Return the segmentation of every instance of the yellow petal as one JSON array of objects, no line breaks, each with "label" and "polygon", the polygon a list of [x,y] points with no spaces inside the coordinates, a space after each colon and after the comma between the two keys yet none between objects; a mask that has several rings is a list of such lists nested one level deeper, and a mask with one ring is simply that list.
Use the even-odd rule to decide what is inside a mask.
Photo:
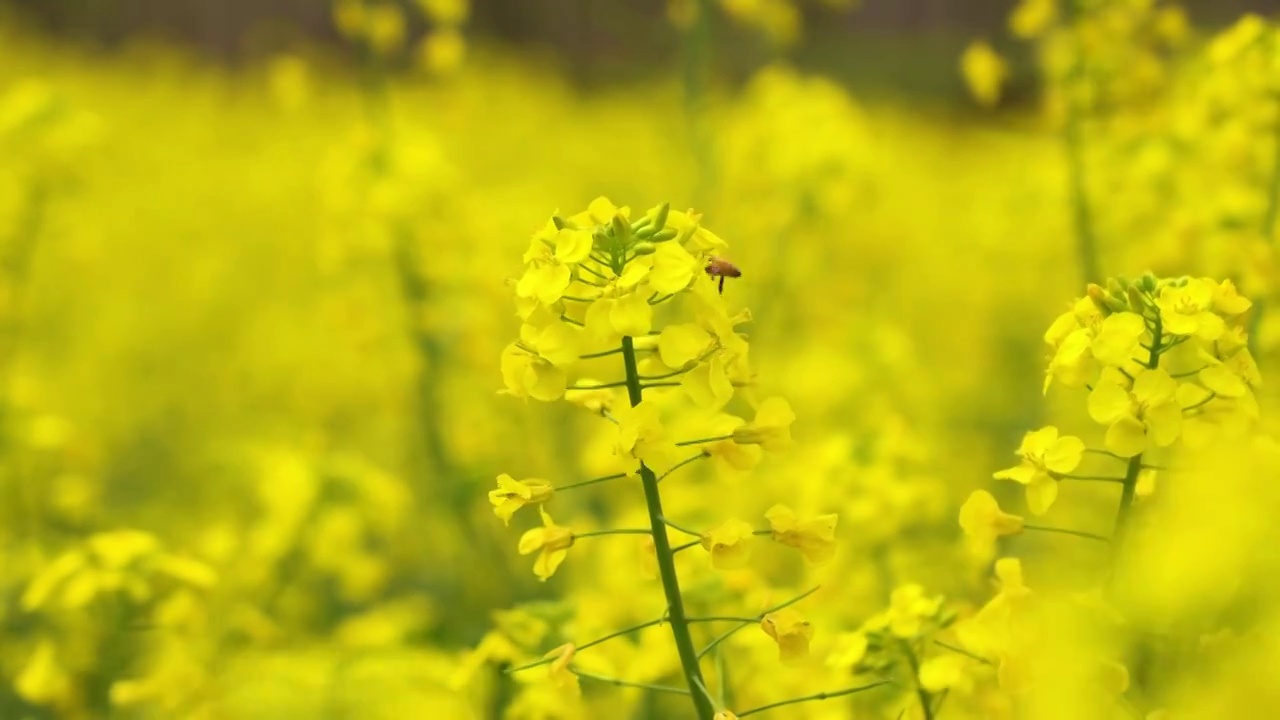
[{"label": "yellow petal", "polygon": [[659,355],[663,363],[669,367],[677,369],[682,368],[688,363],[700,357],[710,344],[712,336],[699,326],[691,323],[666,326],[660,335],[658,343]]},{"label": "yellow petal", "polygon": [[633,337],[646,335],[650,331],[652,320],[652,307],[642,295],[633,292],[618,299],[610,310],[610,322],[614,330],[620,335]]},{"label": "yellow petal", "polygon": [[1058,482],[1047,475],[1040,474],[1035,481],[1026,487],[1026,500],[1030,511],[1036,515],[1044,515],[1052,505],[1058,494]]},{"label": "yellow petal", "polygon": [[1095,421],[1101,424],[1113,424],[1130,412],[1131,400],[1128,391],[1116,384],[1103,380],[1094,389],[1090,394],[1087,401],[1089,415]]},{"label": "yellow petal", "polygon": [[1132,416],[1124,415],[1108,428],[1104,442],[1107,449],[1123,457],[1133,457],[1143,452],[1147,446],[1144,424]]}]

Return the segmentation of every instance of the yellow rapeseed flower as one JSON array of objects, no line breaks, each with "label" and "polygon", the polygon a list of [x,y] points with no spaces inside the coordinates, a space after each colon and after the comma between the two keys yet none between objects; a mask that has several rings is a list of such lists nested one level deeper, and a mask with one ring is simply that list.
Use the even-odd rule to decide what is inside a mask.
[{"label": "yellow rapeseed flower", "polygon": [[730,519],[711,531],[704,533],[701,538],[702,547],[710,553],[712,564],[716,569],[734,569],[744,567],[750,556],[750,541],[754,534],[752,526],[745,522],[737,519]]},{"label": "yellow rapeseed flower", "polygon": [[1048,426],[1026,434],[1016,454],[1022,458],[1021,465],[994,473],[994,478],[1012,480],[1025,486],[1028,505],[1032,512],[1038,515],[1045,514],[1057,497],[1058,481],[1055,476],[1073,471],[1081,462],[1085,448],[1084,443],[1078,438],[1070,436],[1059,437],[1058,428]]},{"label": "yellow rapeseed flower", "polygon": [[778,644],[781,662],[788,663],[798,661],[808,656],[809,644],[813,634],[812,625],[797,612],[789,608],[764,615],[760,622],[761,629]]},{"label": "yellow rapeseed flower", "polygon": [[1143,369],[1138,370],[1129,388],[1127,378],[1119,373],[1104,373],[1088,397],[1088,412],[1096,422],[1109,426],[1104,441],[1108,450],[1124,457],[1132,457],[1145,451],[1150,444],[1166,448],[1177,439],[1182,427],[1182,411],[1176,399],[1179,384],[1164,369]]},{"label": "yellow rapeseed flower", "polygon": [[1176,335],[1194,335],[1205,340],[1215,340],[1223,334],[1225,327],[1223,319],[1212,311],[1216,295],[1223,297],[1228,308],[1239,305],[1214,283],[1207,279],[1190,279],[1181,287],[1170,285],[1163,287],[1157,301],[1164,332]]},{"label": "yellow rapeseed flower", "polygon": [[755,419],[751,422],[737,428],[733,433],[734,441],[743,444],[759,444],[765,451],[776,452],[786,451],[791,443],[790,428],[796,417],[789,404],[781,398],[768,398],[762,402],[757,409]]},{"label": "yellow rapeseed flower", "polygon": [[488,496],[496,514],[507,525],[516,511],[525,506],[543,503],[551,498],[554,490],[549,481],[538,479],[516,480],[506,473],[497,476],[498,489],[489,491]]},{"label": "yellow rapeseed flower", "polygon": [[975,100],[984,107],[992,107],[999,102],[1003,85],[1008,76],[1008,68],[1006,62],[987,42],[979,40],[971,43],[962,55],[961,62],[962,74]]},{"label": "yellow rapeseed flower", "polygon": [[788,506],[779,504],[773,506],[764,515],[769,520],[773,539],[778,542],[798,549],[809,563],[820,564],[829,561],[835,553],[834,531],[839,517],[833,513],[802,519]]},{"label": "yellow rapeseed flower", "polygon": [[1000,536],[1016,534],[1022,532],[1024,522],[1023,518],[1002,511],[993,495],[985,490],[975,490],[961,507],[959,514],[959,522],[966,535],[980,542],[990,542]]},{"label": "yellow rapeseed flower", "polygon": [[567,555],[567,551],[574,544],[574,534],[567,528],[557,525],[541,506],[539,510],[544,527],[530,529],[519,539],[518,552],[523,556],[539,551],[539,555],[535,560],[533,570],[542,582],[551,577]]}]

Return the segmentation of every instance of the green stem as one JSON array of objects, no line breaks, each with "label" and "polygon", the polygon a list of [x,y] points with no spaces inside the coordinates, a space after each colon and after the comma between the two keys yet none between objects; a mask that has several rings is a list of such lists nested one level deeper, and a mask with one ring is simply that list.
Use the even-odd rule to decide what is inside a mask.
[{"label": "green stem", "polygon": [[699,444],[703,444],[716,442],[731,439],[735,436],[732,433],[727,435],[697,439],[677,442],[675,445],[680,446],[687,446]]},{"label": "green stem", "polygon": [[[699,687],[704,687],[700,667],[686,618],[672,550],[663,519],[663,512],[657,477],[647,465],[641,463],[640,473],[650,520],[657,562],[668,609],[667,615],[682,668],[693,701],[696,720],[711,720],[715,710],[709,698],[697,691]],[[642,403],[643,393],[638,370],[633,338],[625,335],[622,340],[623,355],[629,399],[633,407]]]},{"label": "green stem", "polygon": [[566,390],[575,391],[582,391],[614,388],[626,386],[629,382],[625,381],[620,381],[586,386],[578,385],[569,386]]},{"label": "green stem", "polygon": [[592,531],[581,533],[573,533],[574,540],[588,537],[592,537],[614,535],[625,535],[648,534],[651,532],[646,529],[603,529],[605,530]]},{"label": "green stem", "polygon": [[1105,536],[1093,533],[1062,528],[1046,526],[1024,524],[1022,529],[1027,530],[1063,534],[1095,540],[1103,542],[1108,542],[1111,540]]},{"label": "green stem", "polygon": [[622,349],[620,347],[609,350],[581,355],[580,354],[579,359],[593,359],[621,353]]},{"label": "green stem", "polygon": [[709,454],[703,451],[680,462],[670,468],[660,476],[658,478],[659,483],[677,470],[689,464],[698,460],[709,456]]},{"label": "green stem", "polygon": [[663,518],[663,522],[668,526],[680,532],[696,537],[701,537],[703,533],[682,526],[666,518]]},{"label": "green stem", "polygon": [[964,649],[939,640],[934,640],[934,644],[948,650],[972,659],[987,665],[995,665],[992,661],[979,655],[970,652]]},{"label": "green stem", "polygon": [[579,677],[622,687],[629,687],[676,694],[691,694],[688,689],[676,687],[628,681],[611,677],[592,674],[570,666],[568,670]]},{"label": "green stem", "polygon": [[1085,282],[1096,282],[1101,278],[1096,240],[1087,189],[1082,108],[1076,98],[1077,87],[1086,73],[1077,37],[1075,61],[1066,79],[1067,113],[1063,131],[1064,144],[1068,162],[1069,184],[1073,223],[1079,263]]},{"label": "green stem", "polygon": [[705,656],[721,643],[743,628],[758,621],[762,620],[765,615],[788,607],[804,599],[818,590],[820,586],[816,586],[780,604],[767,609],[753,619],[745,621],[737,626],[726,631],[712,640],[708,645],[698,652],[697,658]]},{"label": "green stem", "polygon": [[684,550],[700,545],[702,541],[700,540],[694,540],[672,547],[672,554],[678,553]]},{"label": "green stem", "polygon": [[[585,263],[581,263],[578,267],[579,269],[584,270],[590,273],[598,278],[607,282],[609,278],[603,274],[595,270],[590,267]],[[580,283],[582,281],[579,279]]]},{"label": "green stem", "polygon": [[[660,624],[665,622],[667,618],[663,617],[624,628],[576,647],[575,652],[579,652],[603,643],[609,640]],[[523,665],[505,670],[508,674],[522,671],[548,664],[556,660],[556,657],[548,657]]]},{"label": "green stem", "polygon": [[616,474],[600,477],[573,483],[555,488],[556,492],[583,487],[603,482],[630,477],[625,472]]},{"label": "green stem", "polygon": [[1208,396],[1201,400],[1182,409],[1184,412],[1197,409],[1205,405],[1218,397],[1216,392],[1211,392]]},{"label": "green stem", "polygon": [[684,75],[685,103],[686,118],[693,154],[696,159],[699,172],[694,197],[697,204],[705,202],[713,185],[714,161],[710,126],[707,121],[707,107],[709,95],[712,36],[712,20],[716,5],[714,0],[696,0],[696,18],[694,24],[686,33]]},{"label": "green stem", "polygon": [[[1143,454],[1139,453],[1128,461],[1112,536],[1112,556],[1111,571],[1114,572],[1115,560],[1120,557],[1126,536],[1131,512],[1136,492],[1138,478],[1143,468]],[[1153,370],[1158,368],[1164,338],[1161,318],[1157,313],[1152,330],[1152,343],[1149,349],[1147,368]]]},{"label": "green stem", "polygon": [[[1278,217],[1280,217],[1280,121],[1277,121],[1273,129],[1273,159],[1272,172],[1268,188],[1266,208],[1260,229],[1265,243],[1273,242]],[[1249,350],[1256,358],[1259,353],[1257,339],[1266,307],[1265,298],[1257,298],[1254,303],[1247,330],[1248,335],[1247,340]],[[1280,96],[1278,96],[1276,105],[1280,105]]]},{"label": "green stem", "polygon": [[1119,483],[1123,482],[1123,478],[1110,476],[1083,475],[1065,474],[1058,474],[1056,473],[1052,476],[1060,480],[1069,480],[1099,482],[1106,482]]},{"label": "green stem", "polygon": [[933,714],[931,698],[927,690],[921,686],[919,678],[919,664],[916,655],[909,642],[901,640],[901,644],[912,673],[912,680],[916,690],[916,694],[921,706],[924,720],[933,720]]},{"label": "green stem", "polygon": [[[736,714],[738,718],[744,718],[762,712],[785,706],[806,702],[824,700],[853,694],[877,688],[892,683],[888,680],[883,680],[874,683],[835,691],[824,692],[777,702],[747,710]],[[933,717],[927,712],[927,717]]]}]

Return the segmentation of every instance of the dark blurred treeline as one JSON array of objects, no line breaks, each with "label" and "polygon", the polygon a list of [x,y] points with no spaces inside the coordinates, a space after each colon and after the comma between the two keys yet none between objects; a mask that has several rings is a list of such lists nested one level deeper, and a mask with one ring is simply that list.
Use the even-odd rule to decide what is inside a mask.
[{"label": "dark blurred treeline", "polygon": [[[229,61],[300,38],[325,42],[336,39],[330,19],[330,0],[0,0],[14,6],[53,32],[114,44],[142,34],[179,40]],[[585,62],[605,56],[643,55],[658,43],[666,0],[473,0],[470,32],[510,43],[534,43],[556,49],[573,62]],[[856,11],[841,16],[821,8],[807,7],[812,32],[830,39],[832,34],[904,36],[998,32],[1015,0],[863,0]],[[1191,0],[1183,3],[1196,22],[1213,24],[1248,10],[1268,12],[1280,8],[1280,0]],[[810,0],[801,5],[818,5]]]}]

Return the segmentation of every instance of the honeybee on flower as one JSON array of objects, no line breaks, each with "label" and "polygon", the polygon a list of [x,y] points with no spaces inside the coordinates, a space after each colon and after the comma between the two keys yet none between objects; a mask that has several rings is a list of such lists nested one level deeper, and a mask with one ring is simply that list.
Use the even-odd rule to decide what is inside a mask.
[{"label": "honeybee on flower", "polygon": [[720,294],[723,294],[725,278],[739,278],[742,274],[740,269],[730,261],[722,257],[716,256],[710,258],[705,272],[710,276],[719,279],[718,289]]}]

